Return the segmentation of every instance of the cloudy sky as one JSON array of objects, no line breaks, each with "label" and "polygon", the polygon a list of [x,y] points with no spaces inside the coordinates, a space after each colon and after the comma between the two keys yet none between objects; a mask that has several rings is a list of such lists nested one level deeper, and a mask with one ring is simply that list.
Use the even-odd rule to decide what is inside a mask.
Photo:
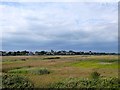
[{"label": "cloudy sky", "polygon": [[2,38],[2,50],[29,50],[33,51],[38,50],[70,50],[83,51],[87,51],[110,52],[117,52],[118,36],[118,8],[117,3],[113,2],[112,3],[100,2],[48,2],[0,2],[0,28],[2,31],[2,35],[0,35],[0,38]]}]

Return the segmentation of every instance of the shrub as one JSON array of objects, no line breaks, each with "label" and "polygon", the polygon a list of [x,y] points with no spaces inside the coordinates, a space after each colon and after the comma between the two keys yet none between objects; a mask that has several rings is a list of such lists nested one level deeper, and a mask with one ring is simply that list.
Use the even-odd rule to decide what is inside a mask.
[{"label": "shrub", "polygon": [[60,59],[60,57],[48,57],[46,58],[42,58],[45,59]]},{"label": "shrub", "polygon": [[90,76],[91,76],[92,79],[99,79],[100,75],[101,74],[95,71],[93,72],[92,72]]},{"label": "shrub", "polygon": [[3,75],[2,78],[2,85],[3,89],[10,88],[33,88],[34,86],[29,80],[21,76],[15,75]]},{"label": "shrub", "polygon": [[45,74],[49,74],[51,72],[45,68],[41,68],[39,69],[34,69],[30,71],[32,74],[38,74],[42,75]]},{"label": "shrub", "polygon": [[101,78],[97,80],[91,79],[86,79],[74,78],[70,79],[72,78],[68,79],[67,79],[63,81],[53,84],[50,85],[50,88],[91,88],[96,90],[97,87],[97,90],[101,90],[105,88],[110,88],[110,90],[115,89],[113,90],[118,90],[118,89],[120,85],[120,80],[117,78],[106,78],[108,79],[104,78]]},{"label": "shrub", "polygon": [[2,87],[2,75],[0,75],[0,90]]}]

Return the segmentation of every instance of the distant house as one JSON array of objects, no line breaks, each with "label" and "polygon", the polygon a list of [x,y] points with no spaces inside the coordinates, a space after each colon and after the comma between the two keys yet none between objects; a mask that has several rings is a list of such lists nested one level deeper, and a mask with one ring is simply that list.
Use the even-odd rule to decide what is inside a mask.
[{"label": "distant house", "polygon": [[5,51],[0,51],[0,55],[2,56],[6,56],[7,54],[7,52]]},{"label": "distant house", "polygon": [[47,52],[46,55],[51,55],[51,52]]},{"label": "distant house", "polygon": [[29,52],[28,55],[31,56],[35,54],[33,52]]}]

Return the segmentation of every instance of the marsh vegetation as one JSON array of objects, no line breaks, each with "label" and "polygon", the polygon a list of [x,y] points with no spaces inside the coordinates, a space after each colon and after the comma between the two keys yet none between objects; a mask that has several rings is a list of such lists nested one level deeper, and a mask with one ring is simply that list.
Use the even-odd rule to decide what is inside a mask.
[{"label": "marsh vegetation", "polygon": [[[24,82],[29,85],[28,86],[36,88],[115,88],[119,87],[119,83],[120,81],[118,78],[118,56],[116,55],[102,55],[98,56],[92,55],[85,55],[87,56],[81,55],[65,55],[59,56],[61,55],[54,56],[50,56],[45,55],[41,56],[4,56],[2,62],[2,72],[4,76],[2,77],[7,79],[3,82],[4,86],[3,88],[7,87],[12,88],[12,87],[17,85],[16,80],[21,79],[21,77],[24,78],[25,81],[21,81],[23,86],[17,86],[20,87],[24,87],[25,85],[23,84]],[[8,85],[6,84],[12,83],[13,80],[16,84],[14,85]],[[22,60],[24,58],[27,60]]]}]

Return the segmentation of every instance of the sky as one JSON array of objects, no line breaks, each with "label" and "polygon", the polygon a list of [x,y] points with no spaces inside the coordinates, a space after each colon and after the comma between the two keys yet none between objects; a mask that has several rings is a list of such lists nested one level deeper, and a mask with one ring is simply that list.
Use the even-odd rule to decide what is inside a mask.
[{"label": "sky", "polygon": [[31,51],[42,50],[65,50],[86,51],[107,52],[117,52],[118,50],[118,3],[116,2],[0,2],[0,29],[2,32],[0,36],[1,41],[2,45],[2,50],[8,50],[8,51],[12,50],[16,51],[17,50],[27,50]]}]

